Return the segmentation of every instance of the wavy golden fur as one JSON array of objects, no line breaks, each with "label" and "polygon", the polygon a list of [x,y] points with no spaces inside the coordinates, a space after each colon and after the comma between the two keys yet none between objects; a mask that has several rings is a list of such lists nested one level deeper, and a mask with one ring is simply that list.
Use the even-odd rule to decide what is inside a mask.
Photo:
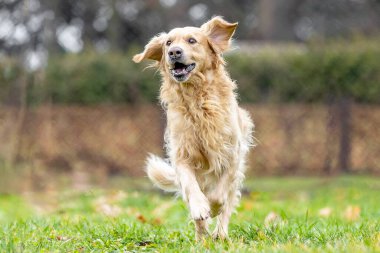
[{"label": "wavy golden fur", "polygon": [[231,214],[238,202],[240,195],[240,189],[244,174],[245,161],[249,147],[253,145],[252,134],[254,125],[248,113],[238,106],[235,93],[236,85],[230,78],[226,71],[222,53],[229,49],[232,36],[238,23],[230,23],[217,16],[199,27],[192,27],[176,28],[167,33],[162,33],[153,38],[145,47],[143,52],[134,56],[133,61],[139,62],[145,59],[155,60],[162,77],[162,84],[160,94],[160,100],[167,114],[167,126],[165,138],[168,157],[167,161],[152,155],[147,159],[147,173],[150,179],[160,188],[170,191],[179,191],[189,207],[191,216],[195,221],[197,239],[207,234],[208,219],[217,216],[217,222],[213,237],[222,239],[228,237],[228,225]]}]

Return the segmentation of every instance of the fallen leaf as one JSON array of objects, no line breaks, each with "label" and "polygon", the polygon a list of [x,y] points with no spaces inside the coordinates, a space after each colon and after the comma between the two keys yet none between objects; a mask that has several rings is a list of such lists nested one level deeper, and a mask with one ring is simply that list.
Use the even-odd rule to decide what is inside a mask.
[{"label": "fallen leaf", "polygon": [[123,191],[119,190],[119,191],[112,192],[109,196],[108,198],[110,202],[114,203],[115,202],[119,202],[127,198],[127,194]]},{"label": "fallen leaf", "polygon": [[348,206],[345,211],[344,213],[344,217],[348,220],[350,221],[354,221],[360,218],[360,214],[361,210],[359,206]]},{"label": "fallen leaf", "polygon": [[104,203],[97,205],[96,208],[97,211],[107,216],[114,217],[116,217],[120,215],[122,211],[123,210],[119,207],[114,205],[110,205],[106,203]]},{"label": "fallen leaf", "polygon": [[327,218],[328,217],[332,214],[332,208],[328,207],[323,207],[325,208],[320,209],[318,213],[319,215],[319,216]]},{"label": "fallen leaf", "polygon": [[62,241],[67,240],[67,238],[63,236],[56,236],[56,239],[60,241]]},{"label": "fallen leaf", "polygon": [[245,210],[252,210],[253,208],[253,202],[251,201],[245,201],[243,204],[244,211]]},{"label": "fallen leaf", "polygon": [[154,221],[150,222],[155,225],[161,225],[162,223],[161,219],[160,218],[156,218],[152,220]]},{"label": "fallen leaf", "polygon": [[137,218],[140,222],[145,223],[147,222],[146,218],[141,214],[138,214],[136,218]]},{"label": "fallen leaf", "polygon": [[99,244],[103,246],[104,246],[104,241],[100,239],[97,239],[92,242],[94,244]]},{"label": "fallen leaf", "polygon": [[266,216],[266,217],[264,221],[265,226],[267,226],[281,222],[281,217],[276,213],[272,211]]},{"label": "fallen leaf", "polygon": [[113,217],[117,217],[118,216],[122,213],[122,209],[118,206],[114,204],[110,204],[108,199],[105,197],[99,197],[94,203],[96,211],[97,211],[107,216]]},{"label": "fallen leaf", "polygon": [[150,241],[140,241],[142,242],[137,242],[136,245],[139,246],[146,246],[152,244],[152,242]]}]

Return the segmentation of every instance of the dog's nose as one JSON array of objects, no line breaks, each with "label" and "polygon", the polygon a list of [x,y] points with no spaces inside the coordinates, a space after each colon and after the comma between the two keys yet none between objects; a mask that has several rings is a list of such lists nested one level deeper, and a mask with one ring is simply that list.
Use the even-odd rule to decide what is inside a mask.
[{"label": "dog's nose", "polygon": [[168,52],[169,58],[172,60],[176,60],[181,58],[183,54],[183,50],[179,47],[175,47],[171,48]]}]

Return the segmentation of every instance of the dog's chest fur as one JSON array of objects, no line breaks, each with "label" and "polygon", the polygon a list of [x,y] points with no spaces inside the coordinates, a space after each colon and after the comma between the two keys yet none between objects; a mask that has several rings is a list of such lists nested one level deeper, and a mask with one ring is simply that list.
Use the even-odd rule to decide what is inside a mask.
[{"label": "dog's chest fur", "polygon": [[161,91],[161,99],[167,109],[168,124],[167,129],[167,147],[171,158],[177,161],[171,161],[175,163],[186,162],[184,163],[195,165],[195,169],[203,170],[220,174],[228,168],[230,168],[236,145],[236,136],[234,136],[234,131],[232,122],[231,109],[234,108],[231,104],[235,98],[232,88],[225,85],[219,85],[214,83],[209,85],[203,84],[199,86],[183,84],[182,85],[167,83],[171,86],[166,89],[164,85]]}]

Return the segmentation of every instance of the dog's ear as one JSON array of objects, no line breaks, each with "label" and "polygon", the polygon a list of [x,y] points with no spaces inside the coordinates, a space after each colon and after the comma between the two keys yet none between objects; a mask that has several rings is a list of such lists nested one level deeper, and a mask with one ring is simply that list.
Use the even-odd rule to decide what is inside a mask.
[{"label": "dog's ear", "polygon": [[163,50],[163,45],[165,38],[166,33],[161,33],[151,39],[147,45],[145,47],[143,52],[139,54],[134,55],[133,60],[134,62],[139,63],[143,60],[145,59],[149,59],[159,61],[161,61]]},{"label": "dog's ear", "polygon": [[201,28],[209,38],[209,42],[213,48],[217,53],[221,53],[225,51],[229,48],[231,40],[231,38],[233,35],[238,24],[239,23],[230,23],[226,21],[221,17],[217,16],[202,25]]}]

